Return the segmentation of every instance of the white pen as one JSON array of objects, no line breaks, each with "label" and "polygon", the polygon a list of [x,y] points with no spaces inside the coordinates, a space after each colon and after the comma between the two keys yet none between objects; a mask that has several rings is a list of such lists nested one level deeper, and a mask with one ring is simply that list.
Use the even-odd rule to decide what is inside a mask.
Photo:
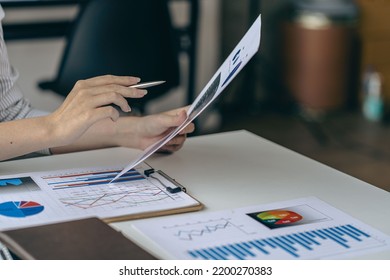
[{"label": "white pen", "polygon": [[128,87],[133,88],[137,88],[141,89],[150,87],[159,85],[164,83],[167,81],[152,81],[150,82],[146,82],[135,84]]}]

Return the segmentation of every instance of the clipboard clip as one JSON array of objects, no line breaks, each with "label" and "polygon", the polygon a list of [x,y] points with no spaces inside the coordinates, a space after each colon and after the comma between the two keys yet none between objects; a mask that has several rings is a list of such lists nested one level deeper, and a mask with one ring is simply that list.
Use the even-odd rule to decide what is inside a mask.
[{"label": "clipboard clip", "polygon": [[[167,175],[167,174],[160,170],[156,170],[152,168],[149,169],[145,170],[144,171],[144,175],[149,178],[155,179],[156,180],[163,186],[164,186],[169,193],[175,193],[182,192],[180,191],[186,192],[186,188],[179,183],[174,179]],[[171,183],[171,184],[176,187],[168,186],[158,178],[152,174],[156,173],[158,174]]]}]

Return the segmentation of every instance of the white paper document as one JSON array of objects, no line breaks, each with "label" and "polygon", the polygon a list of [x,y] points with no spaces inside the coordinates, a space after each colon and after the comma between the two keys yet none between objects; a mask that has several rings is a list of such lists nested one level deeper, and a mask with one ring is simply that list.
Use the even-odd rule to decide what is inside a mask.
[{"label": "white paper document", "polygon": [[285,259],[343,259],[369,253],[381,251],[390,249],[390,237],[343,212],[314,197],[299,199],[263,205],[258,205],[216,212],[187,214],[173,217],[149,220],[140,220],[133,223],[134,227],[171,255],[173,259],[222,260]]},{"label": "white paper document", "polygon": [[109,184],[110,180],[117,174],[122,167],[110,167],[61,170],[48,172],[38,172],[26,174],[18,174],[10,176],[0,176],[0,230],[12,229],[91,217],[97,217],[108,220],[119,220],[139,216],[166,211],[179,211],[199,204],[200,203],[184,192],[171,193],[165,188],[173,185],[156,173],[149,177],[144,175],[144,171],[151,168],[147,164],[143,163],[129,171],[114,184]]},{"label": "white paper document", "polygon": [[134,160],[123,169],[112,181],[112,182],[143,161],[163,146],[174,137],[185,127],[190,123],[215,100],[226,87],[257,52],[260,46],[261,24],[261,17],[260,15],[238,44],[204,88],[192,104],[187,112],[187,117],[183,124],[178,127],[159,141],[149,147]]}]

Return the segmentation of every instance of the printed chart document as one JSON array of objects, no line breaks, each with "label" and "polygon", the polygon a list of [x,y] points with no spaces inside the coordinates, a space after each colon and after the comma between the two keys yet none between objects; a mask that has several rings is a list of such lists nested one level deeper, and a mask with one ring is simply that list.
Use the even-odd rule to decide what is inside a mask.
[{"label": "printed chart document", "polygon": [[314,197],[300,199],[263,205],[251,206],[223,211],[204,213],[196,213],[158,219],[134,221],[134,227],[160,246],[175,259],[226,260],[242,259],[246,260],[261,259],[341,259],[374,252],[390,249],[390,237],[320,200]]},{"label": "printed chart document", "polygon": [[117,179],[129,170],[143,161],[159,149],[175,136],[186,126],[190,123],[215,100],[231,81],[241,70],[257,52],[260,44],[261,24],[261,17],[260,15],[232,52],[204,88],[187,111],[187,119],[178,127],[159,141],[149,147],[119,173],[112,181]]},{"label": "printed chart document", "polygon": [[128,171],[115,184],[109,184],[110,180],[122,169],[117,167],[109,168],[72,169],[47,172],[39,172],[9,176],[0,176],[0,230],[14,229],[31,226],[48,224],[58,222],[93,217],[97,217],[107,222],[199,210],[202,208],[202,204],[183,191],[171,193],[166,187],[176,188],[178,186],[156,171],[148,177],[144,174],[145,170],[150,170],[150,166],[143,162],[135,168]]}]

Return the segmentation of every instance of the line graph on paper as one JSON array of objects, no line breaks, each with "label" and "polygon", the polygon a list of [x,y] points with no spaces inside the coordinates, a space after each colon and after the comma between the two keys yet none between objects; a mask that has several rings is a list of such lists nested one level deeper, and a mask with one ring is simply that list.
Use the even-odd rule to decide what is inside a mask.
[{"label": "line graph on paper", "polygon": [[243,234],[248,235],[255,234],[252,232],[246,231],[243,225],[233,223],[230,218],[222,218],[218,219],[203,221],[198,221],[196,222],[163,227],[164,230],[169,231],[171,235],[183,241],[193,241],[197,239],[215,234],[219,234],[223,232],[224,235],[230,236],[243,235]]},{"label": "line graph on paper", "polygon": [[134,186],[127,186],[125,185],[108,188],[111,190],[107,192],[107,188],[95,187],[92,189],[75,190],[70,192],[68,196],[59,197],[60,202],[69,207],[75,207],[85,209],[107,206],[117,208],[137,207],[143,205],[157,204],[168,199],[173,200],[167,193],[155,186],[148,186],[141,184]]},{"label": "line graph on paper", "polygon": [[60,203],[67,208],[89,210],[104,209],[108,210],[130,208],[136,208],[165,204],[169,202],[180,200],[180,196],[168,193],[163,189],[156,185],[152,184],[136,170],[132,169],[120,178],[117,183],[113,184],[108,183],[117,172],[117,170],[105,170],[78,172],[72,173],[51,175],[42,178],[51,189]]}]

